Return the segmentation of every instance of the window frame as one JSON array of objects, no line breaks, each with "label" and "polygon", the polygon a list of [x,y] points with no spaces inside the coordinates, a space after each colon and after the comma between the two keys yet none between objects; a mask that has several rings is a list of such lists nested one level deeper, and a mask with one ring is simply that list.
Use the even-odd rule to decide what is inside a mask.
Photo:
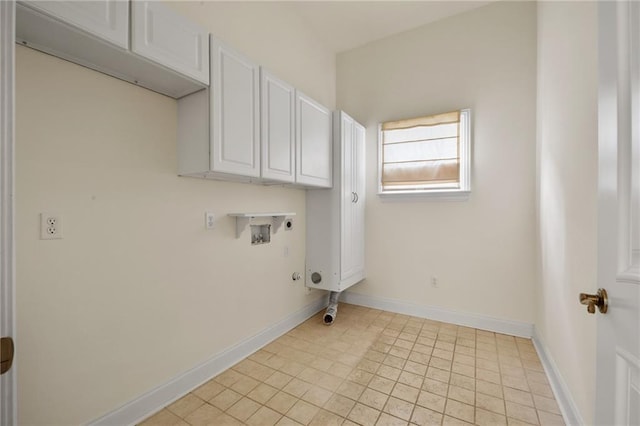
[{"label": "window frame", "polygon": [[472,141],[471,122],[471,108],[459,109],[460,115],[460,131],[459,138],[460,160],[459,176],[460,184],[459,188],[428,188],[412,189],[384,190],[382,185],[383,153],[383,144],[382,123],[378,123],[378,171],[377,175],[378,185],[378,191],[377,195],[381,197],[399,198],[406,197],[410,198],[419,197],[431,197],[441,199],[448,199],[455,200],[468,198],[471,191],[471,145]]}]

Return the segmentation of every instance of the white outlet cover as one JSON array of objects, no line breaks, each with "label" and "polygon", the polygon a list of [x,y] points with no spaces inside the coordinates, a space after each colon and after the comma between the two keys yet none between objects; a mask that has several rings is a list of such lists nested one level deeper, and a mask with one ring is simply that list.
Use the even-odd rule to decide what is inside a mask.
[{"label": "white outlet cover", "polygon": [[205,228],[208,229],[214,229],[215,227],[215,214],[212,212],[205,212]]},{"label": "white outlet cover", "polygon": [[48,212],[44,212],[40,214],[40,239],[44,240],[57,239],[63,239],[63,227],[62,216],[57,213]]}]

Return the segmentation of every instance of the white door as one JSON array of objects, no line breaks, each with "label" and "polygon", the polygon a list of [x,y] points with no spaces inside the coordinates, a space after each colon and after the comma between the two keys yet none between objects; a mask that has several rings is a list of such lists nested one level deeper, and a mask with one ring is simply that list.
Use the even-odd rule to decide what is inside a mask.
[{"label": "white door", "polygon": [[598,264],[598,285],[608,291],[609,304],[607,314],[597,316],[597,348],[595,421],[599,425],[640,425],[640,146],[640,74],[639,70],[640,44],[640,3],[624,1],[624,2],[599,2],[599,110],[598,125],[599,129]]},{"label": "white door", "polygon": [[365,173],[364,169],[365,159],[364,154],[365,128],[343,112],[339,111],[333,118],[340,122],[341,141],[340,145],[342,162],[341,167],[341,235],[341,280],[358,281],[364,278],[364,215],[365,193]]},{"label": "white door", "polygon": [[156,1],[136,0],[131,3],[132,16],[131,21],[132,34],[131,45],[131,50],[137,54],[197,80],[205,84],[209,85],[209,36],[208,31],[194,22],[178,14],[166,5]]},{"label": "white door", "polygon": [[212,140],[211,159],[212,171],[254,177],[260,177],[260,143],[259,88],[260,84],[259,67],[248,58],[211,36],[210,42],[211,54],[211,136]]},{"label": "white door", "polygon": [[129,6],[128,2],[113,0],[79,1],[33,1],[21,3],[27,6],[43,12],[60,20],[71,24],[85,31],[124,49],[129,49]]},{"label": "white door", "polygon": [[354,186],[354,191],[356,195],[355,212],[353,221],[354,231],[353,230],[354,240],[354,267],[364,279],[365,259],[365,201],[366,193],[365,182],[366,180],[365,167],[366,162],[365,157],[365,151],[366,147],[365,140],[366,129],[355,121],[354,130],[354,177],[355,181]]},{"label": "white door", "polygon": [[[0,241],[1,245],[0,254],[0,331],[2,338],[15,336],[14,322],[13,318],[14,312],[14,280],[13,197],[14,193],[13,172],[14,158],[13,154],[14,140],[14,72],[15,20],[15,2],[11,1],[0,1]],[[15,365],[5,373],[0,376],[0,425],[16,425],[16,398]],[[3,349],[3,359],[6,353]]]},{"label": "white door", "polygon": [[300,92],[296,92],[296,182],[303,185],[322,187],[328,188],[332,187],[332,125],[331,112],[322,105]]},{"label": "white door", "polygon": [[335,166],[341,167],[341,230],[340,234],[341,240],[341,269],[340,278],[344,281],[351,277],[355,273],[354,244],[354,218],[356,198],[356,193],[354,174],[354,121],[342,112],[340,112],[334,116],[340,120],[340,128],[341,138],[339,147],[335,147],[341,150],[341,159],[340,164]]},{"label": "white door", "polygon": [[261,175],[263,179],[285,182],[294,182],[295,178],[295,90],[292,86],[277,78],[265,70],[261,68],[261,145],[262,149],[261,162]]}]

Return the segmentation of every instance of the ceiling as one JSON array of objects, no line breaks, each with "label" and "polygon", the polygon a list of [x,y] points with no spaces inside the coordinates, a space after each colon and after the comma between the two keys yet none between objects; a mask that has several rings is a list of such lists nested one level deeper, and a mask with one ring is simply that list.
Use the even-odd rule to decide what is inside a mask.
[{"label": "ceiling", "polygon": [[457,14],[486,5],[491,2],[483,0],[471,1],[443,0],[445,1],[292,1],[284,3],[304,20],[309,26],[325,43],[329,48],[338,53],[399,33]]}]

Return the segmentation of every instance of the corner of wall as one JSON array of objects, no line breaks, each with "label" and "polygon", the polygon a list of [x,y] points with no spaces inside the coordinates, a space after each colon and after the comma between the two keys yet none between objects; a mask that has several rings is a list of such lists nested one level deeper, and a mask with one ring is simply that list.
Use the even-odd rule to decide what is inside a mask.
[{"label": "corner of wall", "polygon": [[546,374],[548,378],[556,400],[559,406],[564,420],[567,425],[575,425],[577,426],[585,424],[584,420],[579,411],[571,392],[551,354],[543,339],[539,334],[536,327],[534,325],[532,340]]},{"label": "corner of wall", "polygon": [[555,383],[553,387],[567,422],[574,424],[592,423],[592,409],[595,397],[595,320],[585,314],[578,302],[578,293],[595,284],[596,271],[597,217],[597,48],[597,2],[537,2],[536,174],[536,307],[534,340],[550,377]]}]

